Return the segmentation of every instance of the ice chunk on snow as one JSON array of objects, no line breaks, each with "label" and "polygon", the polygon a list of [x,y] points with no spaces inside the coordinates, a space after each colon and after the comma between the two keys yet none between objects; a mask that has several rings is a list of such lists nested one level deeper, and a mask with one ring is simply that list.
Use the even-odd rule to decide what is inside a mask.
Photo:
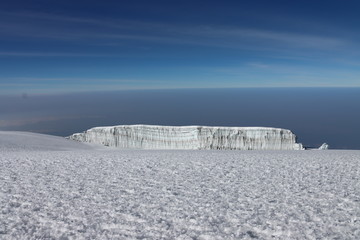
[{"label": "ice chunk on snow", "polygon": [[317,149],[322,150],[328,150],[329,149],[329,145],[326,143],[324,143]]},{"label": "ice chunk on snow", "polygon": [[296,143],[296,136],[290,130],[278,128],[260,127],[219,127],[197,126],[168,126],[146,125],[118,125],[120,126],[100,127],[96,127],[88,130],[82,133],[77,133],[67,137],[73,140],[84,142],[95,143],[114,147],[136,149],[222,149],[245,150],[299,150],[304,149],[301,143]]}]

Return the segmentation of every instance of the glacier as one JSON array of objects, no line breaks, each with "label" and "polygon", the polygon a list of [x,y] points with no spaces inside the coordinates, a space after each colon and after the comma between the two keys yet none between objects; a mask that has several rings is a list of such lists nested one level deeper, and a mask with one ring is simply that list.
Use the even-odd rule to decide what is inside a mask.
[{"label": "glacier", "polygon": [[220,127],[198,126],[169,126],[147,125],[117,125],[119,126],[97,127],[92,128],[81,133],[76,133],[66,138],[77,141],[100,144],[107,146],[129,149],[181,149],[185,150],[198,149],[244,150],[304,150],[303,144],[296,142],[296,135],[289,130],[280,128],[262,127]]}]

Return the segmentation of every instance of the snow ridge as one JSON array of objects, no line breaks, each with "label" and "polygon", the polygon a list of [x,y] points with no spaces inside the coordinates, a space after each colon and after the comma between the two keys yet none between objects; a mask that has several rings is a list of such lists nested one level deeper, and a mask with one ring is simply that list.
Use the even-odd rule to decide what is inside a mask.
[{"label": "snow ridge", "polygon": [[169,126],[147,125],[117,125],[119,126],[99,127],[92,128],[82,133],[75,133],[67,138],[81,142],[86,142],[100,144],[107,146],[132,149],[211,149],[234,150],[300,150],[304,149],[301,143],[296,143],[296,135],[287,129],[263,127],[219,127],[197,126]]}]

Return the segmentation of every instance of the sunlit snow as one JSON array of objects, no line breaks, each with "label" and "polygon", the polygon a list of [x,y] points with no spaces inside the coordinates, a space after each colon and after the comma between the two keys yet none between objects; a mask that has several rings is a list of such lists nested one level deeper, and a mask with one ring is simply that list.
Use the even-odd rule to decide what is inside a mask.
[{"label": "sunlit snow", "polygon": [[[53,146],[51,138],[43,136],[48,150],[21,142],[26,137],[17,138],[17,144],[11,143],[5,144],[4,133],[0,131],[0,239],[360,239],[360,151],[228,151],[196,150],[129,150],[97,149],[68,140],[58,144],[59,151]],[[36,144],[45,144],[39,135]],[[75,148],[68,146],[64,149],[62,144],[74,144]]]}]

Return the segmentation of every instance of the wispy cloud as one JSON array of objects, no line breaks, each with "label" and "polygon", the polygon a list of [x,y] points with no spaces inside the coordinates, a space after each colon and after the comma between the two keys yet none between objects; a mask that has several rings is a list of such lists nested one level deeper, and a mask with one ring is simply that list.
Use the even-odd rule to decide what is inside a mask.
[{"label": "wispy cloud", "polygon": [[250,68],[251,67],[262,69],[267,69],[271,67],[271,65],[262,63],[260,62],[251,62],[247,64]]},{"label": "wispy cloud", "polygon": [[276,42],[282,44],[286,44],[294,46],[303,47],[326,48],[346,45],[348,41],[335,37],[331,37],[315,35],[286,32],[276,31],[278,32],[261,29],[244,29],[235,28],[231,29],[211,29],[203,32],[203,34],[208,34],[212,36],[222,36],[226,38],[233,37],[237,40],[242,39],[247,39],[267,41],[271,41]]},{"label": "wispy cloud", "polygon": [[1,56],[6,57],[114,57],[114,55],[110,54],[106,54],[86,53],[78,53],[58,52],[17,52],[13,51],[11,52],[0,52],[0,58]]},{"label": "wispy cloud", "polygon": [[30,93],[38,95],[49,94],[54,94],[70,92],[106,91],[119,90],[155,89],[162,89],[177,88],[182,87],[178,84],[174,86],[171,81],[159,80],[153,80],[147,79],[143,80],[135,79],[118,79],[114,78],[110,79],[102,78],[48,78],[26,77],[14,77],[10,78],[0,78],[0,94],[12,95],[15,94]]},{"label": "wispy cloud", "polygon": [[17,117],[10,117],[12,118],[8,120],[4,119],[0,119],[0,128],[15,127],[21,126],[38,123],[47,121],[51,121],[66,120],[77,119],[84,118],[84,116],[58,116],[47,116],[29,117],[25,118],[22,116]]},{"label": "wispy cloud", "polygon": [[360,75],[360,71],[355,69],[354,70],[340,69],[334,69],[324,66],[309,66],[289,64],[254,62],[248,62],[235,67],[219,67],[213,69],[214,73],[222,75],[225,78],[240,79],[238,87],[241,87],[243,83],[252,86],[260,85],[266,87],[343,87],[360,87],[360,82],[358,78]]},{"label": "wispy cloud", "polygon": [[157,83],[162,83],[165,81],[157,80],[150,80],[128,79],[106,78],[75,78],[71,77],[65,78],[52,78],[40,77],[42,78],[36,77],[12,77],[8,78],[0,78],[2,82],[0,85],[4,84],[6,82],[17,83],[15,82],[22,83],[30,82],[31,84],[38,82],[38,83],[55,82],[61,83],[62,82],[71,82],[75,84],[78,83],[90,82],[95,83],[142,83],[146,82]]},{"label": "wispy cloud", "polygon": [[[351,44],[348,40],[336,36],[317,34],[278,31],[258,28],[252,28],[232,27],[217,25],[208,26],[204,25],[191,25],[171,24],[152,22],[146,22],[117,19],[94,19],[39,13],[24,12],[7,14],[10,19],[9,21],[0,25],[0,31],[5,35],[23,36],[37,38],[46,38],[67,41],[77,41],[92,40],[94,44],[108,44],[115,41],[131,40],[138,41],[156,43],[203,45],[205,46],[256,49],[254,48],[273,48],[280,49],[284,47],[310,48],[323,49],[331,49],[344,46]],[[37,21],[29,28],[25,21],[10,21],[14,17],[26,19],[30,18]],[[52,24],[47,24],[47,21],[51,21],[60,22],[55,29]]]},{"label": "wispy cloud", "polygon": [[[358,43],[345,34],[341,35],[330,32],[279,29],[265,28],[255,24],[251,27],[244,25],[207,25],[198,23],[190,24],[169,23],[150,21],[136,21],[124,19],[96,18],[88,18],[32,12],[20,12],[8,13],[0,11],[0,34],[5,41],[17,40],[11,48],[0,48],[0,57],[25,58],[78,58],[105,57],[132,58],[131,68],[126,70],[127,62],[119,61],[124,65],[105,67],[104,62],[100,63],[101,68],[111,70],[103,76],[120,76],[119,79],[113,78],[43,78],[31,77],[32,72],[28,70],[29,77],[0,78],[0,92],[18,91],[46,92],[79,91],[139,89],[182,88],[204,86],[217,87],[267,86],[272,84],[276,85],[276,81],[263,83],[260,78],[273,79],[277,78],[279,84],[295,84],[307,75],[307,79],[318,77],[318,82],[309,79],[308,84],[314,86],[321,83],[320,79],[327,78],[331,80],[331,84],[345,84],[340,77],[347,79],[346,84],[354,85],[359,72],[352,70],[351,75],[345,70],[332,69],[328,63],[340,65],[350,61],[357,67],[357,55],[352,49],[358,49]],[[214,57],[212,70],[194,70],[188,71],[199,75],[193,77],[194,81],[186,80],[189,75],[184,74],[193,60],[185,63],[183,57],[195,56],[201,58],[203,54]],[[137,60],[150,57],[160,61],[154,64],[155,68],[148,72],[160,76],[159,80],[153,80],[155,76],[147,78],[146,74],[134,71]],[[47,71],[46,76],[71,76],[72,72],[79,76],[89,74],[74,67],[84,68],[89,65],[76,64],[73,60],[74,66],[67,66],[68,72],[53,70],[59,66],[52,65],[52,72]],[[163,71],[168,64],[163,60],[170,55],[176,65],[174,72]],[[228,67],[236,65],[237,61],[244,64],[239,67]],[[46,43],[47,51],[41,48],[41,43]],[[121,76],[130,76],[144,80],[130,79]],[[216,81],[210,73],[218,73]],[[199,61],[193,65],[202,66],[203,62]],[[17,76],[13,73],[5,73],[9,76]],[[204,64],[210,63],[203,57]],[[250,79],[258,79],[256,84]],[[289,83],[280,80],[287,78]],[[67,49],[63,53],[58,49]],[[25,42],[24,46],[19,47],[22,42]],[[223,83],[218,83],[220,78]],[[29,51],[25,51],[29,45]],[[177,65],[181,61],[182,66]],[[316,70],[312,65],[317,66]]]}]

